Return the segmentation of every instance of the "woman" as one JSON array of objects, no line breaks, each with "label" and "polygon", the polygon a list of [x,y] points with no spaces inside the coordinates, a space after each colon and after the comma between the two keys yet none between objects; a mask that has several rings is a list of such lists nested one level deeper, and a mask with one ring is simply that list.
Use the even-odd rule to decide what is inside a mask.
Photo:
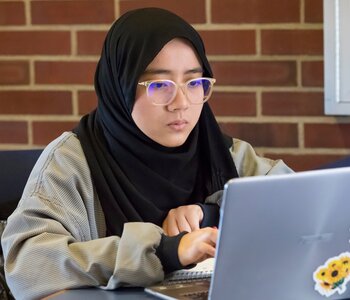
[{"label": "woman", "polygon": [[170,12],[155,7],[128,12],[114,23],[107,35],[95,76],[95,87],[98,98],[97,109],[83,118],[73,132],[67,132],[47,146],[30,176],[18,208],[9,219],[2,241],[6,260],[6,272],[8,283],[15,297],[27,299],[41,297],[62,289],[91,286],[113,289],[123,285],[146,286],[163,279],[165,273],[182,268],[214,256],[219,212],[218,202],[225,182],[233,177],[285,173],[292,171],[282,162],[258,158],[248,144],[222,135],[207,102],[215,82],[199,35],[188,23]]}]

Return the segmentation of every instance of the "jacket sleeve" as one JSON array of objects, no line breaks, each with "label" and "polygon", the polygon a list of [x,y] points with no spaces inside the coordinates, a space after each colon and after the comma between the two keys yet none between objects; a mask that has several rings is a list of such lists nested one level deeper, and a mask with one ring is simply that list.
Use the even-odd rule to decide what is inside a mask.
[{"label": "jacket sleeve", "polygon": [[237,169],[237,171],[240,177],[253,176],[263,175],[284,174],[292,173],[294,171],[288,167],[282,160],[273,160],[266,158],[258,156],[251,145],[244,141],[237,139],[233,139],[233,147],[231,150],[232,156]]},{"label": "jacket sleeve", "polygon": [[88,286],[93,286],[105,289],[112,289],[124,285],[145,286],[163,279],[164,275],[162,264],[155,252],[162,238],[162,228],[150,223],[125,223],[122,236],[105,236],[105,224],[102,210],[92,184],[88,167],[78,141],[70,136],[65,136],[47,147],[32,172],[29,179],[18,207],[8,220],[2,239],[2,245],[5,258],[5,269],[7,282],[16,299],[37,299],[60,290]]},{"label": "jacket sleeve", "polygon": [[[231,154],[237,170],[239,177],[253,176],[266,175],[272,175],[293,173],[293,170],[286,165],[282,160],[273,160],[266,158],[258,156],[252,146],[248,143],[244,141],[237,139],[233,139],[233,145],[231,149]],[[216,204],[220,205],[221,203],[223,193],[222,189],[209,196],[205,200],[205,204]],[[202,208],[205,213],[208,208]],[[218,220],[218,216],[216,219]]]}]

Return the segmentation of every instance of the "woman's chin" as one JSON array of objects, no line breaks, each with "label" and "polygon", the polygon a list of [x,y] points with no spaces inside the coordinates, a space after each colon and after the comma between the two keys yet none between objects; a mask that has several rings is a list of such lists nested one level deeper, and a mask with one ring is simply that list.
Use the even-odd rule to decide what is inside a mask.
[{"label": "woman's chin", "polygon": [[180,135],[182,136],[178,136],[169,138],[156,141],[156,142],[165,147],[172,148],[178,147],[183,145],[186,141],[188,137],[188,135]]}]

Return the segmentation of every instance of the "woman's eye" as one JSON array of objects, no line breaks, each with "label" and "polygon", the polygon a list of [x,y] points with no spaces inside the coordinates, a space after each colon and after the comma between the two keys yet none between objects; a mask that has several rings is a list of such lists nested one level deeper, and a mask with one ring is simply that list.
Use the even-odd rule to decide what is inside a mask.
[{"label": "woman's eye", "polygon": [[151,89],[163,89],[168,87],[168,84],[165,82],[155,82],[150,85]]},{"label": "woman's eye", "polygon": [[193,80],[188,83],[188,85],[190,88],[197,87],[198,87],[202,85],[202,81],[199,79],[195,80]]}]

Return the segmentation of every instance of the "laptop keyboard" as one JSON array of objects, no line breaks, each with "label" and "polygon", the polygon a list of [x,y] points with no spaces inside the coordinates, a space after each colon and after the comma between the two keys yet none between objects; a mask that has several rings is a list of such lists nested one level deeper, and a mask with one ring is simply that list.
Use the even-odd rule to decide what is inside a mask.
[{"label": "laptop keyboard", "polygon": [[194,278],[190,279],[176,280],[167,280],[162,283],[167,286],[169,285],[182,284],[187,284],[187,285],[191,283],[201,282],[206,281],[210,282],[211,277],[206,277],[208,278]]},{"label": "laptop keyboard", "polygon": [[154,295],[164,295],[168,297],[167,299],[171,299],[194,300],[206,300],[208,299],[210,283],[210,278],[205,279],[196,279],[180,281],[169,281],[160,285],[144,289],[146,290],[144,291],[149,292]]},{"label": "laptop keyboard", "polygon": [[203,291],[187,293],[181,294],[181,296],[187,299],[206,300],[208,299],[209,291],[207,290],[208,291]]}]

